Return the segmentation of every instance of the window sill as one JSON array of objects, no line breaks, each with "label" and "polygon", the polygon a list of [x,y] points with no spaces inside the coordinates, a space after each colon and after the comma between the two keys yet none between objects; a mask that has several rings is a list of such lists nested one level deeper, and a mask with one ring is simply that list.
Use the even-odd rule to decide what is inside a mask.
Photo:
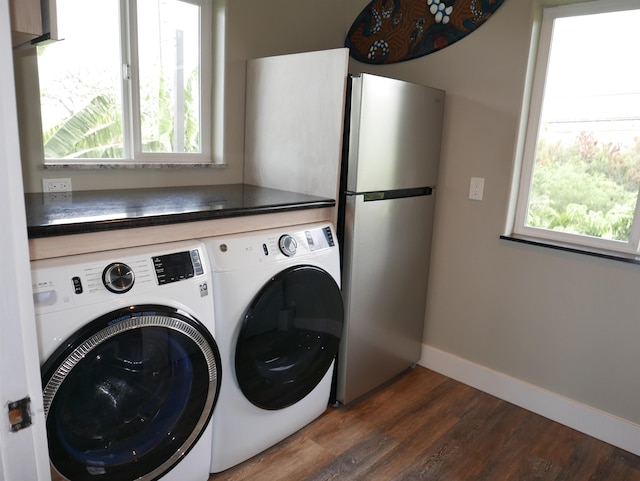
[{"label": "window sill", "polygon": [[212,169],[220,169],[225,168],[229,165],[225,163],[213,163],[209,162],[203,163],[150,163],[86,163],[46,164],[43,166],[44,170],[101,170],[124,169]]},{"label": "window sill", "polygon": [[508,241],[549,248],[562,251],[575,253],[622,262],[640,265],[640,254],[630,254],[589,247],[554,241],[542,240],[532,237],[514,234],[509,235],[501,235],[500,239]]}]

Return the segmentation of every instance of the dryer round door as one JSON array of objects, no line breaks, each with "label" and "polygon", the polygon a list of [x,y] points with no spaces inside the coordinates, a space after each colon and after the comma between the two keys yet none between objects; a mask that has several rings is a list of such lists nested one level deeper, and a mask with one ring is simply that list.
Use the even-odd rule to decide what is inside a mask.
[{"label": "dryer round door", "polygon": [[313,266],[303,265],[289,268],[274,276],[258,293],[247,308],[236,347],[235,367],[238,384],[247,399],[260,408],[271,410],[281,409],[294,404],[308,395],[323,378],[336,356],[343,328],[344,310],[340,289],[334,279],[324,270]]},{"label": "dryer round door", "polygon": [[141,305],[117,310],[92,321],[69,338],[43,365],[43,396],[51,464],[64,478],[75,481],[92,480],[157,479],[178,463],[201,436],[208,424],[217,400],[220,383],[220,357],[214,340],[206,328],[191,316],[172,308],[152,305]]}]

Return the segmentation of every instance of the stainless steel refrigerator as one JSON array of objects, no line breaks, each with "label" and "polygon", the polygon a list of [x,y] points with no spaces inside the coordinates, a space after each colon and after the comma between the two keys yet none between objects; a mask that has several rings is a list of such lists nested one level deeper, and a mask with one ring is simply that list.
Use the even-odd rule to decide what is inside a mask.
[{"label": "stainless steel refrigerator", "polygon": [[445,91],[369,74],[350,76],[345,125],[338,232],[342,250],[342,287],[345,306],[345,329],[338,359],[336,375],[336,400],[344,405],[369,392],[413,365],[420,359],[425,312],[435,197],[435,189],[438,173]]}]

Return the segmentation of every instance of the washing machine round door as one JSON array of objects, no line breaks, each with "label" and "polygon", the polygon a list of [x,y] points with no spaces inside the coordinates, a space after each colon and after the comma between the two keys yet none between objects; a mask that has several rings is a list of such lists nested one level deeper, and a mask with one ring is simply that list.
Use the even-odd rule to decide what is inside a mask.
[{"label": "washing machine round door", "polygon": [[220,383],[220,357],[215,342],[206,328],[190,315],[168,307],[149,305],[140,305],[115,311],[92,321],[66,341],[43,365],[43,395],[51,464],[64,478],[75,481],[92,480],[157,479],[178,463],[201,436],[208,424],[217,400]]},{"label": "washing machine round door", "polygon": [[340,289],[334,279],[324,270],[314,266],[304,265],[292,267],[277,274],[262,288],[252,301],[246,311],[236,347],[235,365],[237,380],[245,397],[255,405],[263,409],[278,410],[294,404],[309,394],[323,378],[335,358],[343,329],[344,311]]}]

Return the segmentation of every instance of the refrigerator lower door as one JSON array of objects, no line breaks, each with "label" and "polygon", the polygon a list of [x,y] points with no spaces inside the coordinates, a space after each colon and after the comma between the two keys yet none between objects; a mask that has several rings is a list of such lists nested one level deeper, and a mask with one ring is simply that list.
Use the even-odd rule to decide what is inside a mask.
[{"label": "refrigerator lower door", "polygon": [[377,387],[417,362],[421,356],[434,204],[434,196],[427,195],[376,201],[365,201],[362,195],[347,196],[345,208],[344,254],[342,287],[345,304],[345,329],[339,355],[336,389],[337,400],[346,404]]}]

